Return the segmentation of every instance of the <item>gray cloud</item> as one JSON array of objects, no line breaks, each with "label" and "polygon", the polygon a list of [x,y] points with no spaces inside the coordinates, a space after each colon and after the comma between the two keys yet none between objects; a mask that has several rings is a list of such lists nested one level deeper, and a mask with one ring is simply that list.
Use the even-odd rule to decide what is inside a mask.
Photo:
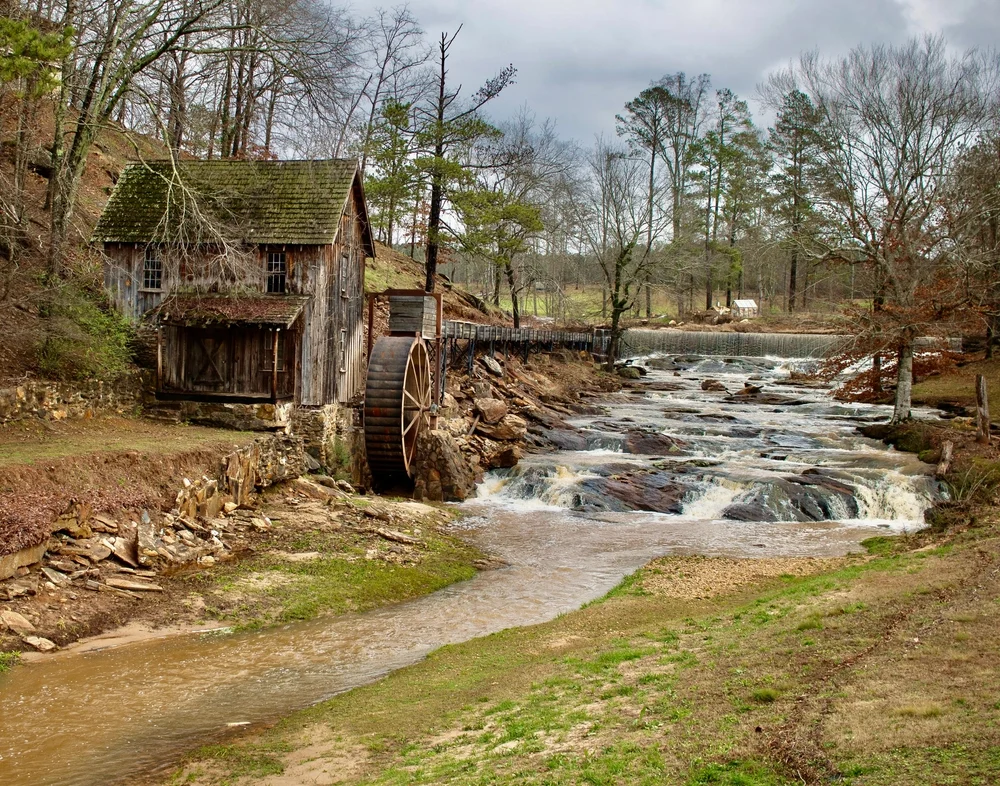
[{"label": "gray cloud", "polygon": [[[770,69],[782,67],[804,51],[818,48],[825,56],[841,55],[857,44],[897,43],[923,31],[945,32],[956,46],[994,44],[1000,31],[997,10],[999,0],[659,0],[476,0],[411,0],[410,7],[432,40],[464,23],[464,27],[452,50],[449,70],[454,80],[463,82],[469,92],[509,62],[518,68],[517,82],[489,108],[495,116],[506,116],[526,104],[540,117],[553,117],[563,135],[588,143],[597,133],[614,134],[614,114],[653,80],[671,72],[710,73],[715,87],[728,87],[750,100]],[[353,6],[361,13],[378,2],[366,0]]]}]

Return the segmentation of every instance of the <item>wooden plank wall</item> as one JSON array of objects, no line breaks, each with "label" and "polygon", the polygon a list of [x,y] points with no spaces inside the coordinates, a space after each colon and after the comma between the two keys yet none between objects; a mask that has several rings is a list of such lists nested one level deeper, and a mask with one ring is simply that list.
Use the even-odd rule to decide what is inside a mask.
[{"label": "wooden plank wall", "polygon": [[157,306],[176,279],[176,272],[169,269],[165,262],[162,281],[164,290],[157,292],[142,289],[144,246],[133,244],[106,244],[105,249],[106,261],[104,267],[105,286],[117,308],[130,320],[137,321],[149,310]]},{"label": "wooden plank wall", "polygon": [[334,382],[329,400],[344,403],[349,402],[361,393],[364,387],[365,370],[364,311],[364,283],[365,255],[360,218],[360,192],[355,186],[342,216],[338,239],[333,248],[337,274],[334,288],[330,295],[331,300],[336,303],[336,321],[331,326],[331,339],[334,350],[332,357],[335,369]]},{"label": "wooden plank wall", "polygon": [[[163,376],[159,390],[164,393],[206,395],[268,399],[272,397],[274,332],[271,328],[192,328],[168,325],[162,328]],[[296,331],[281,330],[278,338],[283,344],[284,369],[278,371],[278,399],[293,398],[295,391],[294,362],[297,339]]]},{"label": "wooden plank wall", "polygon": [[325,326],[330,318],[327,300],[320,295],[327,288],[329,279],[329,246],[270,246],[261,249],[262,257],[269,250],[285,250],[288,267],[287,291],[291,294],[313,295],[305,305],[301,316],[302,330],[299,365],[298,403],[309,405],[324,405],[324,380],[328,362]]}]

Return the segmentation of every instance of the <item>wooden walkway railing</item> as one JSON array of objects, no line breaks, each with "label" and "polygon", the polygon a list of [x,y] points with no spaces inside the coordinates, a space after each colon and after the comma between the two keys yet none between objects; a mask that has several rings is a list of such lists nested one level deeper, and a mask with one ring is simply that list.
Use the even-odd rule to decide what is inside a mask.
[{"label": "wooden walkway railing", "polygon": [[550,351],[558,347],[587,351],[599,357],[606,352],[609,339],[608,330],[574,331],[546,330],[531,328],[515,328],[460,321],[445,321],[442,326],[442,332],[448,364],[456,366],[467,364],[471,373],[472,366],[477,349],[493,352],[500,351],[506,354],[520,354],[526,359],[531,352]]}]

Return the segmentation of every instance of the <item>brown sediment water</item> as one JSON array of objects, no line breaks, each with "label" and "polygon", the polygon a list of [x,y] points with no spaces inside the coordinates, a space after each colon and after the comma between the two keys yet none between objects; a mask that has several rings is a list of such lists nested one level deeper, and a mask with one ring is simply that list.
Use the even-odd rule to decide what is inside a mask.
[{"label": "brown sediment water", "polygon": [[[915,517],[930,500],[910,459],[853,436],[853,419],[873,410],[841,410],[814,392],[815,405],[792,413],[725,405],[694,392],[697,375],[687,374],[691,392],[649,394],[640,402],[612,404],[603,426],[581,421],[595,436],[594,450],[532,457],[517,472],[491,477],[479,498],[463,506],[468,515],[454,529],[477,546],[511,563],[509,567],[483,573],[424,598],[362,614],[333,617],[250,633],[185,633],[121,642],[102,641],[33,660],[0,677],[0,784],[105,784],[123,782],[169,764],[190,748],[223,738],[234,725],[269,721],[418,661],[433,649],[507,628],[544,622],[607,592],[625,575],[662,554],[706,554],[728,556],[839,556],[857,548],[859,540],[881,531],[919,525]],[[598,463],[612,460],[607,421],[624,423],[631,417],[673,433],[685,430],[696,455],[718,462],[709,476],[697,476],[683,513],[676,515],[601,510],[569,502]],[[810,462],[855,471],[864,483],[865,515],[853,521],[737,522],[723,520],[719,512],[769,473],[810,466]],[[696,399],[700,405],[751,424],[739,438],[690,417],[687,407]],[[544,470],[543,482],[517,485],[533,469]]]}]

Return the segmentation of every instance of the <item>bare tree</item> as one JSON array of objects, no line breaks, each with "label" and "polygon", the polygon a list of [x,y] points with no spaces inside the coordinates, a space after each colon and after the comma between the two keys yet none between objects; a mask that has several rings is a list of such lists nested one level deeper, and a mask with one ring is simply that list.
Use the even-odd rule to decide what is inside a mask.
[{"label": "bare tree", "polygon": [[431,84],[430,76],[423,67],[429,62],[431,51],[426,42],[422,30],[406,4],[389,9],[377,8],[374,17],[367,21],[368,43],[367,58],[370,62],[371,71],[358,97],[369,105],[361,142],[361,169],[366,171],[372,134],[376,121],[387,101],[396,104],[410,104],[418,100]]},{"label": "bare tree", "polygon": [[619,355],[624,316],[634,304],[652,259],[639,244],[651,219],[646,191],[647,167],[644,161],[633,157],[623,148],[599,139],[587,157],[584,184],[577,197],[578,225],[581,232],[581,244],[595,259],[604,279],[610,307],[610,340],[606,364],[611,371]]},{"label": "bare tree", "polygon": [[455,164],[446,157],[453,148],[471,143],[496,131],[479,115],[479,111],[513,82],[516,70],[511,64],[481,86],[468,102],[460,102],[461,86],[449,89],[447,81],[447,63],[451,47],[461,30],[461,26],[452,34],[442,33],[438,45],[438,71],[436,79],[436,94],[429,104],[418,109],[419,135],[425,152],[422,169],[427,172],[430,183],[430,200],[427,226],[426,275],[425,291],[433,292],[441,238],[442,214],[449,184],[455,175]]},{"label": "bare tree", "polygon": [[112,118],[140,74],[177,47],[186,36],[199,34],[210,29],[212,14],[225,0],[67,0],[59,24],[66,30],[72,30],[74,48],[63,64],[61,93],[52,153],[53,175],[51,179],[51,237],[49,259],[49,275],[61,275],[69,225],[75,208],[77,194],[90,150],[100,131]]},{"label": "bare tree", "polygon": [[462,226],[458,236],[462,248],[469,254],[488,259],[496,277],[494,288],[495,302],[499,305],[500,276],[506,279],[511,300],[514,326],[520,327],[520,293],[526,281],[518,281],[515,261],[531,249],[531,243],[544,231],[543,206],[554,191],[559,178],[570,169],[569,148],[556,136],[554,124],[550,121],[538,124],[530,111],[523,109],[512,122],[499,125],[502,136],[498,141],[478,146],[464,165],[471,173],[467,183],[457,188],[453,200]]},{"label": "bare tree", "polygon": [[974,52],[950,58],[942,38],[924,38],[899,46],[858,47],[841,60],[823,61],[815,54],[806,54],[790,72],[775,78],[778,83],[800,87],[819,112],[821,186],[816,205],[839,228],[842,242],[827,241],[826,255],[848,259],[862,255],[871,268],[875,284],[873,298],[883,304],[872,320],[873,336],[896,356],[897,378],[893,423],[910,417],[914,340],[937,316],[926,308],[932,299],[928,293],[946,281],[939,276],[946,253],[946,228],[942,206],[947,174],[965,144],[975,140],[985,121],[988,92],[994,88],[995,68]]}]

